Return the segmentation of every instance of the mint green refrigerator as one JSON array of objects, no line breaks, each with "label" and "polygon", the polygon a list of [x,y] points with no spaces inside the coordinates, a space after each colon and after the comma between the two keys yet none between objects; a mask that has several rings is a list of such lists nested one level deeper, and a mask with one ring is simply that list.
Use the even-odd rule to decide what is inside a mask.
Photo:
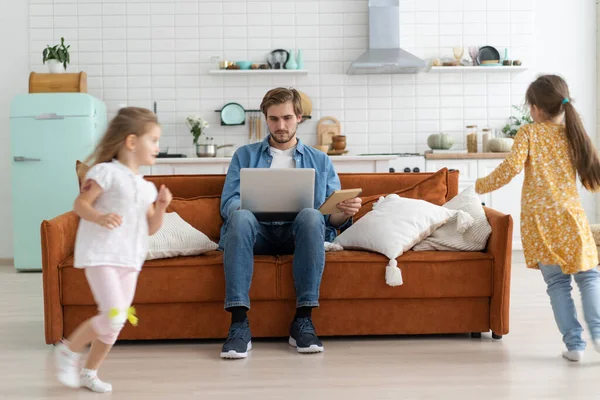
[{"label": "mint green refrigerator", "polygon": [[43,220],[53,218],[72,209],[73,203],[79,191],[75,166],[77,160],[84,160],[93,150],[106,128],[107,122],[106,106],[101,100],[84,93],[45,93],[20,95],[14,98],[11,104],[10,125],[12,212],[13,219],[14,263],[15,268],[21,271],[42,270],[40,227]]}]

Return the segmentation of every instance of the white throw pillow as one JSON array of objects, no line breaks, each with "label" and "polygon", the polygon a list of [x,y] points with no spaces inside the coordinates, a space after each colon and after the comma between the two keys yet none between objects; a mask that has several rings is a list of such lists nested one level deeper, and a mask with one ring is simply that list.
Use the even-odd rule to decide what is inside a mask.
[{"label": "white throw pillow", "polygon": [[149,249],[146,260],[183,256],[199,255],[208,251],[217,249],[218,245],[210,240],[207,236],[193,227],[181,218],[176,212],[171,213],[165,213],[162,226],[157,232],[149,237]]},{"label": "white throw pillow", "polygon": [[444,251],[480,251],[486,248],[488,239],[491,234],[492,230],[487,218],[480,199],[472,185],[464,190],[444,205],[442,207],[454,210],[461,210],[468,213],[473,217],[474,221],[473,225],[462,234],[457,234],[456,229],[457,221],[457,217],[451,218],[446,224],[435,231],[429,236],[415,246],[412,250],[419,251],[441,250]]},{"label": "white throw pillow", "polygon": [[[371,211],[336,238],[333,243],[341,245],[345,249],[355,249],[373,251],[384,255],[390,259],[386,271],[386,283],[391,286],[397,286],[403,284],[401,272],[397,265],[396,258],[400,256],[459,212],[435,205],[426,201],[399,197],[395,194],[391,194],[384,198],[380,198]],[[473,222],[468,214],[461,212],[460,226],[463,231]]]}]

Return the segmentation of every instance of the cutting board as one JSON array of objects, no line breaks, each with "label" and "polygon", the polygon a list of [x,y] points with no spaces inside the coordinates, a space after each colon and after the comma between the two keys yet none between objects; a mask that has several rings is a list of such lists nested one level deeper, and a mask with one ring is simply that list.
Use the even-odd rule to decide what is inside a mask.
[{"label": "cutting board", "polygon": [[317,139],[319,145],[331,145],[333,135],[341,135],[341,125],[338,119],[331,116],[327,116],[320,119],[317,125]]}]

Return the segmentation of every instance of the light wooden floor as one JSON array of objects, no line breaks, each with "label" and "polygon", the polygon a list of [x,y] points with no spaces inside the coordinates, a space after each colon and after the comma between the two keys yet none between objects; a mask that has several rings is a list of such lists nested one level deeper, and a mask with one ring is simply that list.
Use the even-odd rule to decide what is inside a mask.
[{"label": "light wooden floor", "polygon": [[324,339],[325,354],[300,356],[284,341],[256,341],[249,359],[241,361],[225,361],[218,359],[221,342],[128,343],[116,345],[99,376],[113,384],[114,393],[105,395],[63,388],[53,379],[52,346],[44,345],[41,273],[17,273],[10,267],[0,267],[0,343],[2,354],[0,364],[0,399],[85,399],[89,398],[144,399],[303,399],[575,399],[600,399],[600,355],[589,348],[582,364],[570,363],[560,358],[562,343],[554,322],[540,272],[526,270],[521,260],[513,265],[511,333],[499,341],[493,341],[488,333],[482,340],[472,340],[467,335],[354,339]]}]

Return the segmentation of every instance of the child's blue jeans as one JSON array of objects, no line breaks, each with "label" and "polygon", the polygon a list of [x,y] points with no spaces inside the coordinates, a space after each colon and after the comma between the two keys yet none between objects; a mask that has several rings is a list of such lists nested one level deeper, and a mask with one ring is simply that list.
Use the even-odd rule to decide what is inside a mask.
[{"label": "child's blue jeans", "polygon": [[547,292],[550,298],[556,322],[560,331],[563,336],[563,340],[568,350],[585,350],[586,344],[582,337],[583,329],[577,318],[574,302],[571,296],[571,276],[573,276],[580,290],[582,298],[584,317],[593,340],[600,340],[600,274],[596,268],[571,275],[563,273],[560,266],[538,264],[548,287]]}]

